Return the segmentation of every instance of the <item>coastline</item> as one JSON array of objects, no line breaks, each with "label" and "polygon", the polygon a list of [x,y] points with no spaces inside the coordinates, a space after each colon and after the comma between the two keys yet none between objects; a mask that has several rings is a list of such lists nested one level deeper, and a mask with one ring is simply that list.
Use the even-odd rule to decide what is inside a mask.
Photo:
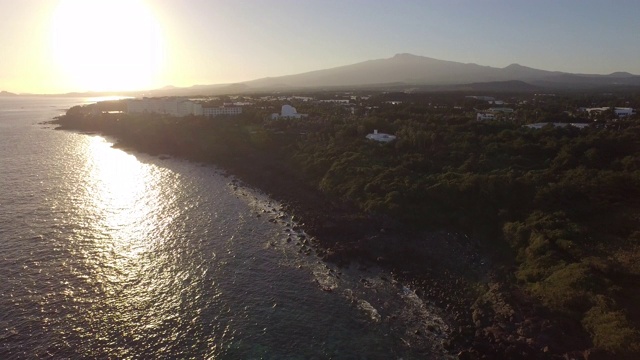
[{"label": "coastline", "polygon": [[118,140],[114,147],[138,151],[156,155],[165,154],[193,161],[216,165],[251,187],[258,189],[285,205],[284,210],[292,215],[312,238],[311,243],[323,260],[344,265],[355,261],[364,266],[376,264],[390,271],[398,280],[411,286],[420,297],[435,304],[448,314],[452,329],[445,347],[461,359],[516,357],[559,358],[570,349],[589,347],[580,342],[581,335],[561,337],[572,324],[550,322],[531,301],[502,279],[509,275],[510,269],[497,269],[491,266],[491,249],[483,249],[475,242],[463,235],[445,231],[433,232],[415,231],[390,218],[366,214],[338,199],[332,198],[305,183],[288,168],[280,165],[276,156],[267,153],[245,152],[211,158],[200,152],[193,152],[167,146],[160,141],[136,143],[134,137],[86,121],[68,122],[63,117],[52,122],[60,126],[56,129],[99,133]]}]

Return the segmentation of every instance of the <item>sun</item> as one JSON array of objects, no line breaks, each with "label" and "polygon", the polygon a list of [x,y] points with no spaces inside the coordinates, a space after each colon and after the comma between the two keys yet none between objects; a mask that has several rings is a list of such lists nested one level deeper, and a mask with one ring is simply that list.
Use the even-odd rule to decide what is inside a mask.
[{"label": "sun", "polygon": [[147,89],[158,84],[158,78],[164,63],[163,37],[159,24],[146,4],[140,0],[60,0],[52,18],[52,37],[53,55],[56,67],[69,82],[72,88],[95,91],[136,90]]}]

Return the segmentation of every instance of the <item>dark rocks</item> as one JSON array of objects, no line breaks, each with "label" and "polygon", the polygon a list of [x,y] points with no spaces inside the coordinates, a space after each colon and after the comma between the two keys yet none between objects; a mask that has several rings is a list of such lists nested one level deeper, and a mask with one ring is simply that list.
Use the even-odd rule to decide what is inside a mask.
[{"label": "dark rocks", "polygon": [[585,360],[604,360],[615,359],[616,357],[615,355],[607,351],[600,349],[588,349],[590,350],[586,350],[583,354]]},{"label": "dark rocks", "polygon": [[447,339],[442,342],[442,344],[443,348],[447,350],[452,350],[454,344],[453,340],[449,339]]},{"label": "dark rocks", "polygon": [[459,360],[475,360],[480,358],[478,354],[474,351],[471,349],[466,349],[468,350],[463,350],[458,353],[457,356]]}]

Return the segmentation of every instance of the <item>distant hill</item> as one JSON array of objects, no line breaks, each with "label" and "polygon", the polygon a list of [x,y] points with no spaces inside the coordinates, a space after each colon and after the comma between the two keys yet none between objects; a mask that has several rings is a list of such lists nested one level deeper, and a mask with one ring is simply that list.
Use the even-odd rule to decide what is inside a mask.
[{"label": "distant hill", "polygon": [[0,91],[0,97],[17,96],[19,95],[17,94],[5,91]]},{"label": "distant hill", "polygon": [[535,69],[517,64],[512,64],[503,68],[499,68],[469,63],[463,63],[441,60],[409,54],[398,54],[391,58],[374,60],[333,68],[292,75],[259,79],[242,83],[253,89],[265,89],[349,87],[358,87],[367,86],[378,87],[382,84],[405,84],[409,86],[439,86],[472,84],[465,87],[479,87],[482,82],[492,89],[500,83],[508,90],[509,85],[515,85],[521,90],[525,88],[524,83],[532,88],[562,88],[571,89],[598,88],[606,86],[640,86],[640,76],[622,72],[605,75],[575,74]]},{"label": "distant hill", "polygon": [[523,81],[517,80],[511,80],[507,81],[486,82],[458,85],[451,86],[451,90],[458,91],[474,91],[497,92],[535,92],[544,90],[544,88],[539,86],[533,85]]},{"label": "distant hill", "polygon": [[501,69],[473,64],[466,64],[440,60],[408,54],[399,54],[391,58],[372,60],[350,65],[293,75],[261,79],[244,83],[255,88],[276,86],[299,87],[317,87],[356,86],[392,83],[403,83],[409,85],[448,85],[495,81],[503,81],[517,79],[509,74],[504,74]]},{"label": "distant hill", "polygon": [[[270,77],[232,84],[222,84],[196,85],[189,87],[166,86],[162,88],[143,91],[96,93],[70,93],[65,96],[127,95],[136,97],[147,96],[189,96],[260,92],[310,90],[343,90],[356,89],[360,90],[425,91],[463,91],[530,92],[550,90],[595,90],[609,91],[618,89],[627,90],[640,88],[640,76],[624,72],[615,72],[607,75],[587,74],[577,74],[536,69],[517,64],[512,64],[503,68],[441,60],[404,53],[396,55],[390,58],[371,60],[349,65],[297,74],[275,77]],[[0,96],[16,95],[7,92],[1,92]]]},{"label": "distant hill", "polygon": [[234,84],[196,85],[184,88],[168,87],[143,92],[145,96],[189,96],[255,92],[309,90],[336,90],[359,89],[403,91],[407,89],[421,91],[459,91],[530,92],[561,89],[598,89],[610,87],[640,87],[640,76],[622,72],[604,75],[575,74],[535,69],[517,64],[512,64],[503,68],[484,66],[472,63],[464,63],[434,59],[405,53],[385,59],[371,60],[349,65],[297,74],[277,77],[270,77]]}]

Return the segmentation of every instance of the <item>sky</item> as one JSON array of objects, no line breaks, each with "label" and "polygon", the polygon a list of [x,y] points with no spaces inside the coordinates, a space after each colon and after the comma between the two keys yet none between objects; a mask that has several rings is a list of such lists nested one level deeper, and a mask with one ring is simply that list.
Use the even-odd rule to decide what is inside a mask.
[{"label": "sky", "polygon": [[135,90],[202,84],[231,83],[304,72],[346,65],[373,59],[389,58],[398,53],[408,53],[445,60],[499,67],[515,63],[539,69],[581,73],[606,74],[618,71],[640,74],[640,0],[597,0],[250,0],[0,0],[0,90],[22,93],[62,93],[78,91]]}]

